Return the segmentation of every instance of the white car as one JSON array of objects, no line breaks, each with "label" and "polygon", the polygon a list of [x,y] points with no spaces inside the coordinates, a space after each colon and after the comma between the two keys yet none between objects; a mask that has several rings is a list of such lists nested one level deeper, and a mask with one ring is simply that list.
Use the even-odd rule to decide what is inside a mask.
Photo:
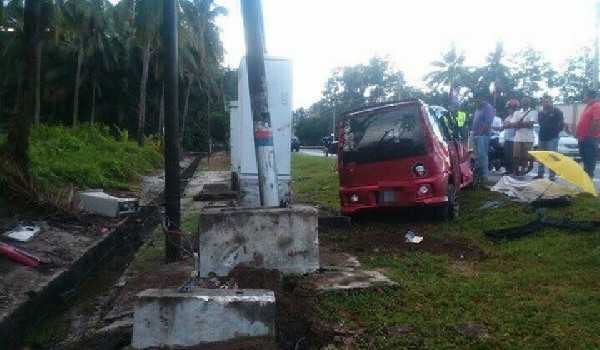
[{"label": "white car", "polygon": [[[559,135],[558,152],[564,155],[569,156],[575,158],[579,158],[578,142],[576,138],[572,135],[566,131],[562,131]],[[539,124],[534,125],[535,134],[535,138],[533,148],[537,150],[539,143],[539,137],[538,139],[539,131]],[[502,131],[499,136],[499,142],[502,147],[504,146],[504,131]]]}]

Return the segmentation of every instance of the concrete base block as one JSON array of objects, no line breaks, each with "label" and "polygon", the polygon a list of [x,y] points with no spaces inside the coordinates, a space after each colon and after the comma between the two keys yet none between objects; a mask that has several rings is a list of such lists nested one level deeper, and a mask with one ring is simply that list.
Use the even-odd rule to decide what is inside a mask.
[{"label": "concrete base block", "polygon": [[288,274],[302,274],[314,272],[319,269],[319,249],[317,223],[317,209],[307,206],[293,206],[288,208],[210,208],[201,212],[199,245],[200,259],[200,277],[207,277],[210,273],[214,273],[218,276],[227,276],[237,265],[244,265],[255,268],[276,270]]},{"label": "concrete base block", "polygon": [[181,293],[171,290],[161,290],[151,289],[139,294],[135,309],[132,345],[133,349],[144,349],[156,347],[189,347],[212,343],[233,341],[244,338],[262,337],[273,338],[275,334],[275,324],[276,312],[275,297],[272,291],[260,290],[199,289],[189,293]]}]

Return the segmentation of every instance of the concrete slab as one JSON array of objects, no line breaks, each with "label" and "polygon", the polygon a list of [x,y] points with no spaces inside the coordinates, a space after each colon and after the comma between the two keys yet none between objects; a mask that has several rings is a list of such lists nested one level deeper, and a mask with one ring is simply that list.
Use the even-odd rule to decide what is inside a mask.
[{"label": "concrete slab", "polygon": [[200,257],[200,277],[206,277],[213,273],[219,276],[227,276],[237,265],[244,265],[255,268],[262,269],[276,270],[286,274],[302,274],[314,272],[319,269],[319,249],[317,223],[317,209],[307,206],[294,206],[287,208],[207,208],[201,212],[200,221],[199,253]]},{"label": "concrete slab", "polygon": [[139,294],[135,309],[132,344],[134,349],[143,349],[155,347],[188,347],[252,337],[271,338],[275,337],[275,326],[276,310],[275,297],[272,291],[262,290],[199,289],[189,293],[179,293],[173,290],[164,290],[150,289]]}]

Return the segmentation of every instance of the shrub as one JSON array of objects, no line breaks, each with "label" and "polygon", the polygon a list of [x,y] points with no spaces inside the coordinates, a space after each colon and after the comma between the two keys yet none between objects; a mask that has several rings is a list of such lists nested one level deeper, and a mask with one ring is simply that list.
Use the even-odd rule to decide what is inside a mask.
[{"label": "shrub", "polygon": [[155,142],[147,142],[145,146],[140,149],[134,142],[130,141],[126,132],[118,132],[116,138],[107,126],[99,126],[83,125],[73,128],[41,125],[33,128],[32,132],[30,152],[33,176],[39,181],[49,186],[62,186],[72,185],[79,188],[126,188],[141,175],[148,173],[162,165],[162,159]]}]

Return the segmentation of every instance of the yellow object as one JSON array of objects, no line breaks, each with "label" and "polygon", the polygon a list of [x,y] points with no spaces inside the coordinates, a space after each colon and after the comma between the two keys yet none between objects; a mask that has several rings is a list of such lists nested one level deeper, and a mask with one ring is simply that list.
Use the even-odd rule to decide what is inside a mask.
[{"label": "yellow object", "polygon": [[556,152],[548,151],[530,151],[529,154],[553,171],[559,176],[565,180],[580,188],[582,191],[590,193],[597,197],[597,193],[593,182],[584,170],[571,158]]}]

